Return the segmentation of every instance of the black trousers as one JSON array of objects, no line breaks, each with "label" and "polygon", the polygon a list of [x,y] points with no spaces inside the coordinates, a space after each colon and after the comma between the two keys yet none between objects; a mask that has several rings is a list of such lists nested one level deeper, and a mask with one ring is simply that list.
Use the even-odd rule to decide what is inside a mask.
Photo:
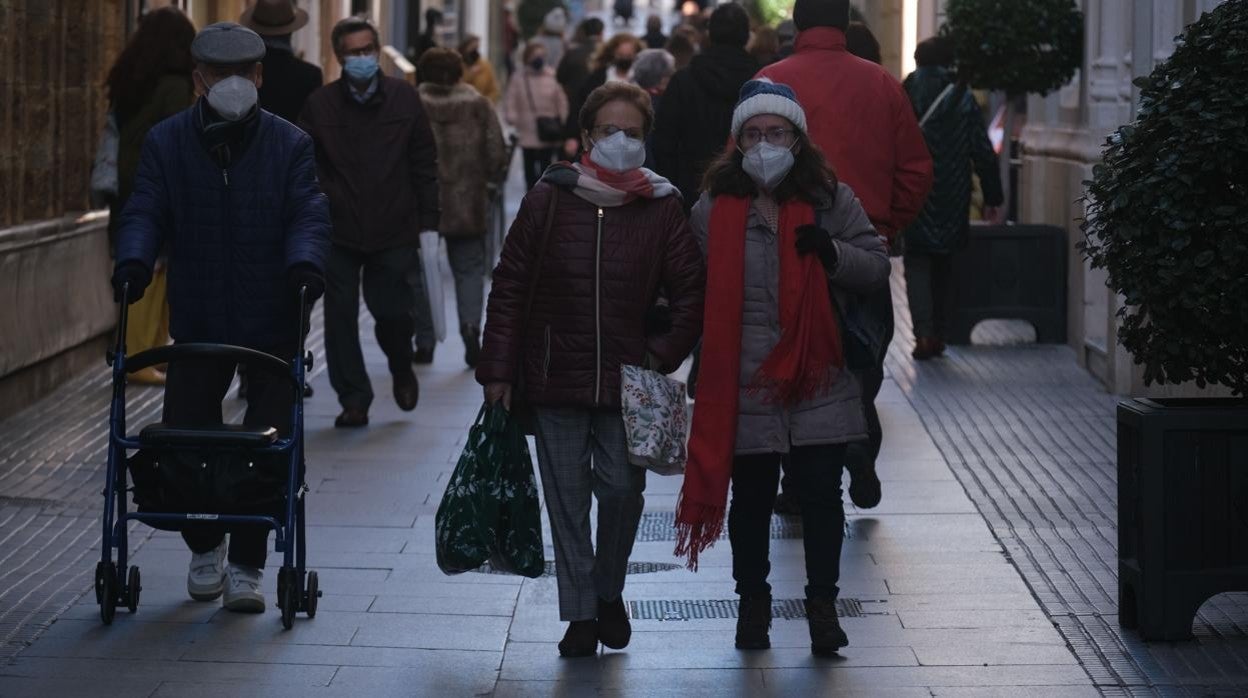
[{"label": "black trousers", "polygon": [[[233,361],[209,360],[189,360],[170,363],[166,380],[163,419],[167,425],[185,427],[207,427],[223,423],[222,405],[237,366]],[[219,546],[226,533],[230,533],[228,557],[230,562],[238,565],[263,568],[267,555],[268,528],[263,526],[239,526],[226,528],[223,524],[188,524],[182,531],[183,538],[193,553],[206,553]],[[244,419],[244,425],[260,427],[275,426],[283,436],[289,434],[294,393],[288,381],[271,373],[253,367],[248,373],[247,408]],[[293,342],[283,348],[264,350],[285,359],[292,358],[296,350]]]},{"label": "black trousers", "polygon": [[525,180],[527,189],[532,189],[553,161],[555,156],[555,148],[542,148],[538,149],[522,148],[522,156]]},{"label": "black trousers", "polygon": [[857,370],[856,374],[861,384],[862,396],[862,403],[868,426],[868,440],[850,445],[847,457],[849,464],[874,464],[878,457],[882,443],[882,428],[875,401],[881,389],[884,378],[884,363],[895,332],[891,288],[887,285],[865,297],[864,302],[870,306],[869,314],[873,317],[886,318],[887,323],[880,353],[875,364],[869,368]]},{"label": "black trousers", "polygon": [[[845,518],[841,494],[841,482],[845,445],[818,445],[814,446],[793,446],[788,456],[788,468],[795,487],[789,492],[798,498],[801,508],[807,577],[806,594],[808,598],[836,598],[838,594],[839,568]],[[770,525],[780,472],[782,454],[738,456],[734,459],[728,520],[729,534],[733,555],[733,575],[736,582],[736,594],[749,596],[770,594],[771,588],[767,581],[770,570],[769,553]]]}]

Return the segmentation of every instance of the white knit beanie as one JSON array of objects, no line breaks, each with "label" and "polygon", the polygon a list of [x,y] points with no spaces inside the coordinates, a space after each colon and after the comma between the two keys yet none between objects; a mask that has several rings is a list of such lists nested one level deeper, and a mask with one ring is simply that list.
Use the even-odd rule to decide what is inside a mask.
[{"label": "white knit beanie", "polygon": [[793,91],[788,85],[775,83],[766,78],[747,81],[741,89],[740,97],[733,114],[731,135],[735,138],[740,132],[745,122],[755,116],[762,114],[774,114],[788,119],[803,133],[807,132],[806,116]]}]

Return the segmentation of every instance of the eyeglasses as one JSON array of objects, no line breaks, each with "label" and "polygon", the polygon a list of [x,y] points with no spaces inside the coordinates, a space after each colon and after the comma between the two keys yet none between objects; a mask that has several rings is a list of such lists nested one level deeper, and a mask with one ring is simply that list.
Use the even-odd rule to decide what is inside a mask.
[{"label": "eyeglasses", "polygon": [[361,57],[373,55],[377,53],[375,45],[370,44],[370,45],[356,49],[348,50],[344,50],[342,53],[344,57]]},{"label": "eyeglasses", "polygon": [[744,129],[740,137],[740,146],[744,149],[748,149],[758,144],[764,139],[769,143],[776,146],[789,147],[795,143],[795,131],[791,129],[775,128],[764,130],[756,128]]},{"label": "eyeglasses", "polygon": [[590,136],[596,141],[605,139],[619,132],[623,131],[628,138],[639,140],[644,139],[644,134],[642,128],[636,128],[622,129],[614,125],[608,124],[595,126],[590,132]]}]

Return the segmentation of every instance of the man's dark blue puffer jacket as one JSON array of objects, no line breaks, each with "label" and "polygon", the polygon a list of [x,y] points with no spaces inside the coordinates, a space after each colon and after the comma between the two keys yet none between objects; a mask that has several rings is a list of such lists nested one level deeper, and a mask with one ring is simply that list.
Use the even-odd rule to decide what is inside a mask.
[{"label": "man's dark blue puffer jacket", "polygon": [[331,225],[327,200],[318,185],[312,138],[289,123],[262,110],[253,140],[237,161],[223,171],[205,148],[198,134],[193,106],[153,127],[145,140],[134,190],[121,216],[116,253],[117,264],[136,259],[150,270],[163,246],[169,254],[168,296],[170,305],[172,338],[179,342],[221,342],[272,351],[292,341],[297,333],[296,299],[286,280],[286,271],[295,264],[309,264],[322,271],[328,254]]}]

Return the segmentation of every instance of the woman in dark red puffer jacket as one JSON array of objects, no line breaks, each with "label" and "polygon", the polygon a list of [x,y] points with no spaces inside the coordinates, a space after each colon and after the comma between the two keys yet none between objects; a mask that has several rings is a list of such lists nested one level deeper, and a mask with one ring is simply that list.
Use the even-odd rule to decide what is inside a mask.
[{"label": "woman in dark red puffer jacket", "polygon": [[[627,646],[631,632],[622,597],[626,567],[644,505],[645,470],[629,463],[620,406],[620,365],[640,365],[668,372],[676,369],[692,349],[701,331],[705,272],[699,249],[686,220],[676,188],[642,166],[653,116],[648,95],[632,85],[612,83],[592,92],[579,116],[583,142],[590,149],[578,164],[555,164],[523,201],[494,273],[476,379],[485,387],[486,400],[509,406],[514,386],[522,382],[525,400],[535,407],[538,457],[554,541],[561,619],[571,623],[559,649],[563,656],[594,655],[599,641],[614,650]],[[593,546],[589,521],[592,494],[598,501],[597,551]],[[660,291],[666,299],[670,320],[655,322]],[[525,318],[531,288],[533,305]]]}]

